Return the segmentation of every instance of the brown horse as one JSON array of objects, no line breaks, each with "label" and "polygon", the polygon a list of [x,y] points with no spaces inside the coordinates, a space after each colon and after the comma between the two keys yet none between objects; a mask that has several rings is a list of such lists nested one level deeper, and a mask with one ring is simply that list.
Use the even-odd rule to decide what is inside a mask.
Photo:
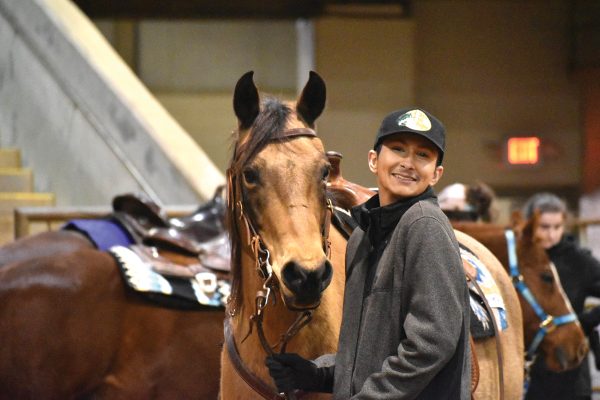
[{"label": "brown horse", "polygon": [[[260,100],[250,72],[241,77],[235,89],[234,106],[239,125],[233,160],[228,171],[230,208],[228,217],[232,242],[232,290],[226,323],[226,345],[221,358],[221,399],[279,398],[264,363],[266,356],[276,351],[292,351],[309,358],[335,352],[341,318],[341,301],[343,297],[345,240],[334,228],[327,234],[331,210],[326,197],[326,182],[330,168],[322,143],[313,130],[315,120],[322,112],[325,102],[325,84],[316,73],[311,72],[309,80],[296,103],[286,103],[270,97]],[[318,398],[324,395],[313,395],[306,398]],[[331,256],[327,257],[330,242]]]},{"label": "brown horse", "polygon": [[154,307],[126,290],[113,258],[106,253],[91,249],[84,250],[39,257],[4,265],[0,270],[0,399],[61,399],[87,397],[102,398],[216,398],[218,391],[215,369],[222,340],[221,333],[223,310],[208,310],[204,312],[188,312]]},{"label": "brown horse", "polygon": [[[539,347],[547,365],[552,370],[559,372],[578,366],[587,355],[587,342],[580,325],[563,290],[556,271],[543,248],[535,242],[534,231],[539,219],[535,216],[527,221],[516,220],[514,224],[516,263],[517,271],[512,273],[515,277],[522,276],[522,281],[518,286],[525,285],[530,290],[531,296],[519,291],[519,297],[522,307],[524,326],[524,340],[530,359]],[[477,239],[496,255],[506,270],[510,273],[509,243],[505,234],[506,227],[491,224],[471,222],[452,222],[455,228]],[[571,316],[563,322],[558,321],[564,316]],[[532,307],[532,300],[537,306]],[[535,340],[541,340],[538,345]]]},{"label": "brown horse", "polygon": [[[156,307],[126,288],[113,256],[94,249],[94,244],[77,232],[60,230],[26,237],[0,248],[0,399],[145,398],[163,399],[182,398],[217,398],[219,389],[219,359],[223,338],[222,332],[223,310],[210,308],[200,311],[182,311]],[[190,216],[196,218],[201,212],[204,218],[197,225],[184,218],[169,220],[182,229],[195,228],[214,217],[212,202],[208,202]],[[220,222],[202,232],[202,236],[219,228]]]}]

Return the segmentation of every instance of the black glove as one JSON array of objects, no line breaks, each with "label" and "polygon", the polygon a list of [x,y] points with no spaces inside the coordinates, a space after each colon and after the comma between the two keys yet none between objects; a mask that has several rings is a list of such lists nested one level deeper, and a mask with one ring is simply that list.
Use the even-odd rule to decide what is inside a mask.
[{"label": "black glove", "polygon": [[279,392],[290,392],[297,389],[309,392],[315,392],[328,391],[326,368],[319,368],[311,361],[303,358],[295,353],[286,353],[282,354],[276,354],[266,358],[266,364]]}]

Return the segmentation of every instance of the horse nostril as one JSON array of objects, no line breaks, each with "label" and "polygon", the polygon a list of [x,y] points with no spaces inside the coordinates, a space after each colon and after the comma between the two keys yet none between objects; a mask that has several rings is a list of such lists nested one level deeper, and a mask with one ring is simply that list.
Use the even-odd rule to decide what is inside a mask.
[{"label": "horse nostril", "polygon": [[290,261],[283,266],[282,273],[282,279],[285,284],[289,289],[295,293],[299,293],[301,290],[307,277],[306,271],[297,263],[294,261]]},{"label": "horse nostril", "polygon": [[319,278],[321,282],[321,287],[320,291],[322,292],[323,291],[328,287],[331,282],[333,275],[333,271],[331,263],[329,260],[326,260],[317,271],[318,275],[319,273]]},{"label": "horse nostril", "polygon": [[309,301],[313,301],[319,296],[322,291],[326,289],[332,280],[333,270],[330,262],[327,260],[314,270],[308,270],[298,263],[294,261],[290,261],[284,265],[281,274],[282,280],[286,287],[298,297]]}]

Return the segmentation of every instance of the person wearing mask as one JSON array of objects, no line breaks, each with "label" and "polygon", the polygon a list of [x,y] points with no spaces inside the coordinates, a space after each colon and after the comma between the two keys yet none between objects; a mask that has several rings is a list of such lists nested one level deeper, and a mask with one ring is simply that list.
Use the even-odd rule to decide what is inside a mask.
[{"label": "person wearing mask", "polygon": [[266,364],[279,390],[286,393],[294,389],[319,392],[333,392],[333,399],[397,399],[470,400],[469,297],[456,238],[448,220],[439,207],[433,188],[444,172],[442,164],[445,148],[445,127],[432,115],[423,109],[409,108],[390,113],[383,120],[368,156],[368,167],[376,177],[379,192],[365,203],[352,209],[352,215],[358,224],[349,240],[346,255],[346,281],[341,329],[337,354],[328,358],[330,365],[305,359],[296,354],[281,354],[266,358]]},{"label": "person wearing mask", "polygon": [[[565,233],[565,225],[568,211],[565,202],[552,193],[538,193],[527,200],[522,210],[525,218],[529,219],[538,213],[538,223],[533,234],[537,240],[546,250],[549,257],[556,267],[562,286],[574,310],[577,315],[584,331],[588,336],[596,334],[594,329],[600,322],[600,306],[584,312],[584,304],[587,297],[600,297],[600,262],[592,255],[590,251],[579,246],[572,235]],[[591,379],[587,357],[580,366],[574,369],[559,373],[552,372],[546,368],[543,357],[538,357],[531,369],[531,379],[525,400],[578,400],[591,399]]]}]

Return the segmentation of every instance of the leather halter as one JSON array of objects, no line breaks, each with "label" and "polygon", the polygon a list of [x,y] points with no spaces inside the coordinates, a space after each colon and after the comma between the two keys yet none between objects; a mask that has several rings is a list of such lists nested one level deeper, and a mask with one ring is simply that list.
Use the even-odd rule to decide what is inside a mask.
[{"label": "leather halter", "polygon": [[513,285],[520,294],[529,304],[540,320],[538,330],[525,354],[525,393],[528,385],[530,368],[535,360],[536,352],[538,348],[547,334],[553,331],[556,327],[577,321],[577,317],[575,313],[571,312],[560,316],[553,316],[546,313],[535,298],[525,282],[519,270],[516,249],[515,235],[513,230],[507,229],[505,233],[507,243],[509,263],[509,270]]},{"label": "leather halter", "polygon": [[[247,241],[247,247],[255,259],[257,273],[263,281],[263,287],[257,291],[254,312],[250,318],[250,328],[242,343],[252,332],[253,323],[257,326],[257,332],[262,347],[267,355],[274,355],[274,348],[280,347],[280,353],[284,353],[288,341],[311,321],[313,309],[302,312],[295,321],[281,337],[280,341],[273,346],[268,343],[263,331],[262,321],[264,308],[269,304],[269,298],[272,292],[278,290],[278,285],[270,263],[270,254],[254,225],[244,209],[244,199],[237,200],[234,204],[235,196],[242,193],[239,177],[240,172],[232,167],[227,170],[228,184],[228,207],[230,212],[241,220]],[[231,319],[238,311],[234,309],[229,311],[225,319],[224,329],[225,343],[229,357],[236,371],[248,385],[265,399],[280,400],[284,399],[293,400],[303,392],[278,393],[249,370],[242,360],[236,345],[234,336],[231,326]],[[323,245],[327,258],[330,254],[329,229],[333,207],[331,202],[328,198],[324,222],[322,230]],[[309,128],[295,128],[284,131],[281,136],[271,140],[271,142],[300,137],[317,137],[316,131]],[[240,155],[239,150],[236,146],[234,153],[234,161]]]}]

